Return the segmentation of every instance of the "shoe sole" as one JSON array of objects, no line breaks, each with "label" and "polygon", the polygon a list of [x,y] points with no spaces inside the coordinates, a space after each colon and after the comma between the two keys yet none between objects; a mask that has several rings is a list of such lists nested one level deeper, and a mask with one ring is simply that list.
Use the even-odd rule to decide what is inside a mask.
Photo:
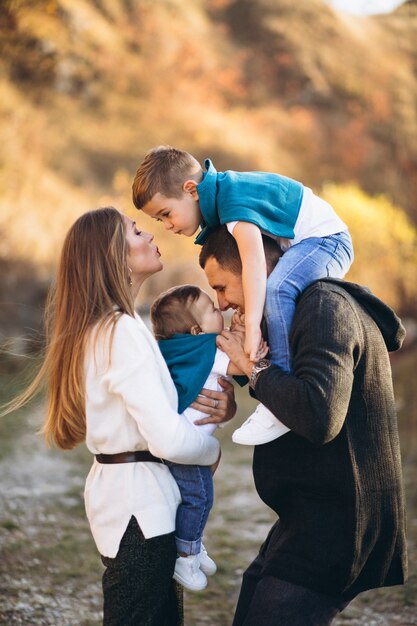
[{"label": "shoe sole", "polygon": [[272,441],[278,438],[279,438],[280,435],[274,435],[272,438],[271,436],[263,438],[258,438],[255,440],[253,439],[250,441],[243,440],[238,437],[240,436],[234,437],[236,436],[232,435],[232,441],[235,443],[242,445],[246,445],[251,446],[256,445],[260,445],[271,442]]},{"label": "shoe sole", "polygon": [[173,578],[180,584],[185,588],[191,591],[200,591],[204,590],[207,586],[207,580],[204,586],[196,586],[192,585],[187,581],[180,576],[178,574],[174,573]]},{"label": "shoe sole", "polygon": [[266,435],[254,438],[250,441],[243,439],[241,439],[240,434],[236,431],[232,433],[232,442],[242,445],[261,445],[270,442],[280,437],[291,431],[285,427],[285,429],[274,429],[274,433],[270,432],[264,434]]}]

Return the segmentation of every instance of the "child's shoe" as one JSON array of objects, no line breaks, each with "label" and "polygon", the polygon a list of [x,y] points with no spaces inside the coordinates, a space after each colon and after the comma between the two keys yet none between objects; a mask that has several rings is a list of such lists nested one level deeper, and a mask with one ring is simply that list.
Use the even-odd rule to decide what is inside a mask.
[{"label": "child's shoe", "polygon": [[201,550],[199,555],[200,569],[206,576],[210,576],[215,574],[217,570],[216,563],[209,557],[207,552],[203,544],[201,544]]},{"label": "child's shoe", "polygon": [[236,443],[244,445],[260,445],[271,441],[281,436],[290,430],[276,418],[272,412],[260,403],[253,414],[243,423],[241,427],[234,431],[232,435],[232,440]]},{"label": "child's shoe", "polygon": [[200,565],[199,554],[195,555],[192,555],[185,557],[178,556],[176,560],[173,578],[183,586],[192,591],[199,591],[204,589],[207,585],[207,577],[200,569]]}]

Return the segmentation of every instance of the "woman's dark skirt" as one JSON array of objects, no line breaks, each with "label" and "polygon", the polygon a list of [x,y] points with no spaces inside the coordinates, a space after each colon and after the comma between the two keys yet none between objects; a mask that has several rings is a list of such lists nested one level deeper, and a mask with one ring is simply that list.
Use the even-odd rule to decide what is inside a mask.
[{"label": "woman's dark skirt", "polygon": [[145,539],[136,519],[132,517],[121,541],[118,553],[114,559],[102,556],[102,561],[106,568],[103,577],[103,593],[104,599],[103,626],[183,626],[183,597],[182,588],[172,579],[176,557],[174,533],[167,534],[149,539]]}]

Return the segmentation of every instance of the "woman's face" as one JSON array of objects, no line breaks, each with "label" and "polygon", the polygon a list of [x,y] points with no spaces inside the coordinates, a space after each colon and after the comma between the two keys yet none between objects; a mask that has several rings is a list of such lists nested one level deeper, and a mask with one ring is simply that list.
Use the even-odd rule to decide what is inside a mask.
[{"label": "woman's face", "polygon": [[129,250],[127,260],[128,266],[131,271],[131,277],[133,285],[142,283],[146,278],[159,271],[163,268],[158,247],[152,243],[154,236],[138,229],[135,222],[125,215],[122,215],[126,228],[126,239]]}]

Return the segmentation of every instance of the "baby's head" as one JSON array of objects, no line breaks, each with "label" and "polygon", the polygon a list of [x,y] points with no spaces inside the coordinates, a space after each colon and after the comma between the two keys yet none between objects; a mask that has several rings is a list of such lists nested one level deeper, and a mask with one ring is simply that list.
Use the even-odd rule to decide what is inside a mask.
[{"label": "baby's head", "polygon": [[202,220],[199,204],[197,185],[203,180],[203,170],[197,160],[190,153],[167,146],[159,146],[150,150],[137,170],[132,186],[133,194],[133,202],[138,209],[142,209],[147,215],[163,223],[166,229],[178,234],[192,236],[198,228]]},{"label": "baby's head", "polygon": [[220,310],[216,308],[208,294],[195,285],[181,285],[172,288],[160,295],[153,303],[151,309],[151,320],[155,337],[159,339],[168,339],[177,334],[188,334],[197,335],[203,333],[220,333],[224,327],[224,321]]}]

